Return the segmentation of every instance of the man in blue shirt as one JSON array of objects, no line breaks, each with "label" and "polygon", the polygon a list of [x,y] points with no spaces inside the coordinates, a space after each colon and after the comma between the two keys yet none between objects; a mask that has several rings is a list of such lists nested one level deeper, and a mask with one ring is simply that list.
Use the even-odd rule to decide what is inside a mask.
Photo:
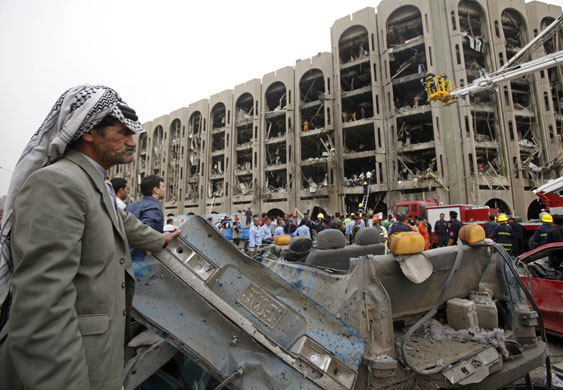
[{"label": "man in blue shirt", "polygon": [[407,219],[405,215],[403,214],[402,214],[397,217],[397,222],[393,223],[393,226],[392,224],[388,233],[389,236],[395,233],[402,232],[411,232],[413,231],[407,223]]},{"label": "man in blue shirt", "polygon": [[273,239],[272,233],[270,225],[271,225],[271,219],[268,217],[266,217],[264,223],[261,228],[262,243],[266,243],[268,244],[272,243]]},{"label": "man in blue shirt", "polygon": [[309,227],[307,225],[307,221],[304,219],[302,219],[299,226],[296,230],[294,234],[294,236],[302,236],[311,238],[311,235]]},{"label": "man in blue shirt", "polygon": [[[141,193],[145,196],[140,200],[128,205],[124,210],[131,213],[144,224],[149,226],[161,233],[163,232],[164,221],[164,217],[160,200],[165,197],[165,187],[163,177],[152,175],[144,178],[141,183]],[[130,247],[131,257],[133,260],[145,256],[147,252],[142,249]]]},{"label": "man in blue shirt", "polygon": [[277,222],[277,226],[274,231],[274,239],[279,236],[281,235],[285,235],[284,229],[285,225],[285,221],[281,218],[279,218]]},{"label": "man in blue shirt", "polygon": [[254,249],[260,246],[262,242],[262,236],[260,226],[260,219],[256,216],[253,221],[254,222],[249,231],[249,245],[248,243],[249,248]]}]

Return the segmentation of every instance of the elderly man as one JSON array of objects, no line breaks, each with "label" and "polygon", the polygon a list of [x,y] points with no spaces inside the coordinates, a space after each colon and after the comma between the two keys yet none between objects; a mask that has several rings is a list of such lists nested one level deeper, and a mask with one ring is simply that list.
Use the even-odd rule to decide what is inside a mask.
[{"label": "elderly man", "polygon": [[22,154],[14,172],[7,203],[7,220],[2,231],[2,258],[0,266],[0,298],[3,302],[3,320],[11,299],[9,317],[0,334],[0,389],[120,389],[122,385],[124,347],[129,330],[129,318],[134,288],[134,274],[128,248],[129,244],[157,252],[177,234],[162,234],[144,225],[133,216],[117,207],[113,188],[105,179],[108,169],[117,164],[130,163],[134,158],[136,145],[132,134],[144,131],[135,113],[114,90],[101,86],[79,86],[68,90],[59,99]]}]

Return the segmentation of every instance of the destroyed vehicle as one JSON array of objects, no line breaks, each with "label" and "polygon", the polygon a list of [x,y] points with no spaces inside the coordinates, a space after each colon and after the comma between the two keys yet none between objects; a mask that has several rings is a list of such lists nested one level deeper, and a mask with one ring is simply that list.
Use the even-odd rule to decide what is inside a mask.
[{"label": "destroyed vehicle", "polygon": [[[242,254],[201,217],[189,217],[181,227],[182,235],[164,250],[142,259],[135,264],[137,283],[133,304],[136,320],[161,335],[160,348],[146,348],[128,363],[125,389],[133,388],[164,364],[171,356],[162,353],[171,346],[195,362],[220,383],[217,388],[262,389],[433,389],[441,388],[497,389],[516,380],[544,362],[547,345],[535,335],[536,315],[528,306],[523,292],[516,282],[518,276],[506,252],[485,237],[482,228],[470,224],[460,234],[466,243],[455,246],[424,251],[424,241],[418,233],[399,233],[389,238],[390,254],[347,256],[340,247],[340,269],[335,269],[336,259],[330,257],[331,248],[325,248],[327,265],[322,264],[322,252],[312,265],[267,256],[261,264]],[[194,383],[181,368],[176,373],[179,383]],[[384,244],[379,243],[380,252],[385,253]]]},{"label": "destroyed vehicle", "polygon": [[546,331],[563,338],[563,269],[556,264],[563,259],[563,243],[550,243],[525,253],[520,256],[516,259],[521,276],[525,283],[528,287],[542,315]]}]

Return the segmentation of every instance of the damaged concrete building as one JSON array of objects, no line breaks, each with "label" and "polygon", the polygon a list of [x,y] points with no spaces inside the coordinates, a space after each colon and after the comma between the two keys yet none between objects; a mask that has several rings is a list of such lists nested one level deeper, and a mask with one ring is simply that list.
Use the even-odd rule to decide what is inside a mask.
[{"label": "damaged concrete building", "polygon": [[[522,0],[384,0],[375,8],[366,8],[336,21],[331,30],[331,52],[323,53],[255,79],[145,123],[146,133],[139,136],[136,162],[115,168],[112,175],[127,177],[133,197],[139,197],[139,180],[152,173],[166,178],[167,192],[165,214],[224,212],[247,210],[270,212],[355,212],[363,197],[363,182],[369,180],[368,207],[390,214],[398,201],[440,198],[440,202],[487,205],[527,219],[537,217],[541,207],[532,190],[549,179],[562,175],[563,69],[558,67],[502,83],[496,91],[469,96],[446,108],[441,102],[429,102],[421,82],[429,69],[435,74],[443,73],[458,86],[465,86],[486,73],[494,72],[562,12],[560,7],[539,2],[526,3]],[[563,49],[563,35],[561,31],[532,55],[537,58]]]}]

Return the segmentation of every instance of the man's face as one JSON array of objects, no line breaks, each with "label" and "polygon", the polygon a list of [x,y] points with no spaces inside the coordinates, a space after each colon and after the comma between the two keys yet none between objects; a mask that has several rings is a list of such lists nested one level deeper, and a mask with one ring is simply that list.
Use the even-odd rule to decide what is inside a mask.
[{"label": "man's face", "polygon": [[361,219],[357,218],[359,219],[355,219],[355,224],[360,225],[361,223]]},{"label": "man's face", "polygon": [[260,224],[260,220],[259,218],[255,218],[253,219],[254,225],[259,226]]},{"label": "man's face", "polygon": [[126,164],[132,162],[135,157],[136,144],[133,138],[134,133],[121,123],[116,124],[106,127],[105,131],[93,130],[89,133],[92,139],[92,147],[98,158],[96,159],[106,170],[117,164]]},{"label": "man's face", "polygon": [[117,194],[116,194],[118,198],[124,201],[125,201],[128,195],[128,186],[129,185],[125,184],[125,187],[120,189]]},{"label": "man's face", "polygon": [[443,221],[444,221],[445,215],[444,214],[440,214],[440,220]]},{"label": "man's face", "polygon": [[166,192],[166,188],[164,184],[165,183],[161,181],[160,183],[159,181],[159,187],[154,187],[153,192],[156,196],[158,200],[164,199]]},{"label": "man's face", "polygon": [[271,220],[267,219],[265,220],[265,224],[269,226],[271,224]]}]

